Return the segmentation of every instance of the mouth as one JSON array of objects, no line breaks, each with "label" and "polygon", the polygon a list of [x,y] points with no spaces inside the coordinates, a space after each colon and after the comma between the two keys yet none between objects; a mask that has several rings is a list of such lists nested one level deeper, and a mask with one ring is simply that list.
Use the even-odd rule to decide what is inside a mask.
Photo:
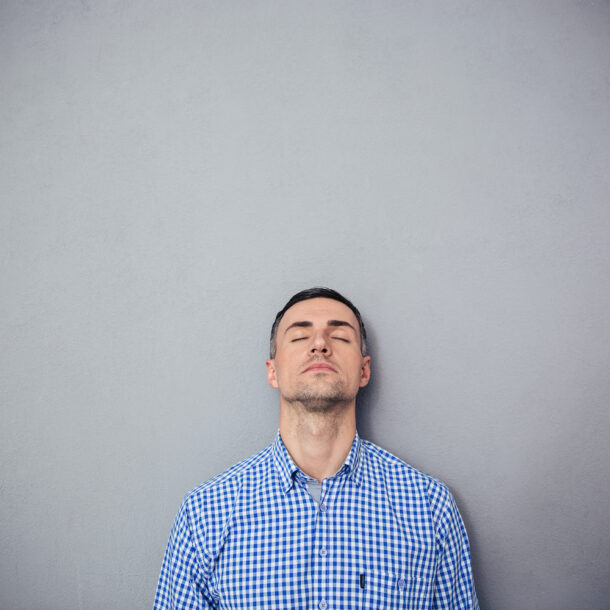
[{"label": "mouth", "polygon": [[307,367],[302,373],[311,372],[337,372],[335,368],[330,365],[326,363],[316,362]]}]

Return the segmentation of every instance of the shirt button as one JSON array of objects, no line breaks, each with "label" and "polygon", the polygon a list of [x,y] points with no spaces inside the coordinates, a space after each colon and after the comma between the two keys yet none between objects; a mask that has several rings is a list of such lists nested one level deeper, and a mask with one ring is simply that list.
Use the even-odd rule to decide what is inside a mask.
[{"label": "shirt button", "polygon": [[320,556],[323,557],[327,556],[328,552],[326,548],[324,547],[322,547],[319,552]]},{"label": "shirt button", "polygon": [[319,604],[319,606],[320,610],[327,610],[328,606],[327,602],[324,600],[322,600]]},{"label": "shirt button", "polygon": [[405,588],[405,584],[406,584],[404,579],[402,578],[398,580],[398,586],[401,591]]},{"label": "shirt button", "polygon": [[325,512],[327,511],[327,507],[326,504],[322,503],[323,504],[320,504],[319,508],[321,512]]}]

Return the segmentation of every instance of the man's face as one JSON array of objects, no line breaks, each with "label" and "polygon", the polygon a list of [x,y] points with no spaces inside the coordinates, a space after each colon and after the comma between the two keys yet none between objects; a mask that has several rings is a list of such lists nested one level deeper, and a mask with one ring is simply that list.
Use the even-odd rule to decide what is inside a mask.
[{"label": "man's face", "polygon": [[277,329],[275,358],[266,361],[269,384],[274,388],[279,388],[282,400],[289,403],[296,402],[313,411],[324,411],[337,404],[347,404],[354,401],[359,388],[367,384],[370,377],[370,357],[361,355],[359,326],[355,316],[348,306],[332,299],[315,298],[297,303],[286,311]]}]

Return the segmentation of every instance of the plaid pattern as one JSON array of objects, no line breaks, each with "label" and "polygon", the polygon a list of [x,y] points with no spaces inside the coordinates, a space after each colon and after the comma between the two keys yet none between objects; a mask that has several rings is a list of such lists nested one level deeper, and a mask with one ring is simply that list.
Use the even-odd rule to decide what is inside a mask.
[{"label": "plaid pattern", "polygon": [[452,496],[444,484],[418,471],[372,443],[356,437],[344,465],[334,476],[324,480],[319,505],[307,491],[307,476],[293,463],[279,435],[269,447],[188,493],[178,513],[165,554],[154,605],[154,609],[280,609],[345,610],[355,608],[411,609],[479,609],[471,572],[469,545],[465,529]]}]

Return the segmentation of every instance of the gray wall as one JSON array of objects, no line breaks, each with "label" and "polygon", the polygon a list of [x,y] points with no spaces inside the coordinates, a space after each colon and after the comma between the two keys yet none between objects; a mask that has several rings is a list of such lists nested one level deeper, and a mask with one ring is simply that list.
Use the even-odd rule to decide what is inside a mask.
[{"label": "gray wall", "polygon": [[606,2],[310,2],[20,2],[4,0],[0,6],[1,118],[2,424],[1,429],[0,607],[4,609],[149,608],[171,523],[183,495],[192,487],[271,442],[277,426],[278,398],[266,383],[264,364],[271,318],[291,294],[310,285],[331,285],[353,299],[363,312],[371,334],[374,380],[360,397],[359,431],[415,466],[447,481],[458,501],[470,534],[478,591],[485,610],[610,608],[609,311],[610,4]]}]

